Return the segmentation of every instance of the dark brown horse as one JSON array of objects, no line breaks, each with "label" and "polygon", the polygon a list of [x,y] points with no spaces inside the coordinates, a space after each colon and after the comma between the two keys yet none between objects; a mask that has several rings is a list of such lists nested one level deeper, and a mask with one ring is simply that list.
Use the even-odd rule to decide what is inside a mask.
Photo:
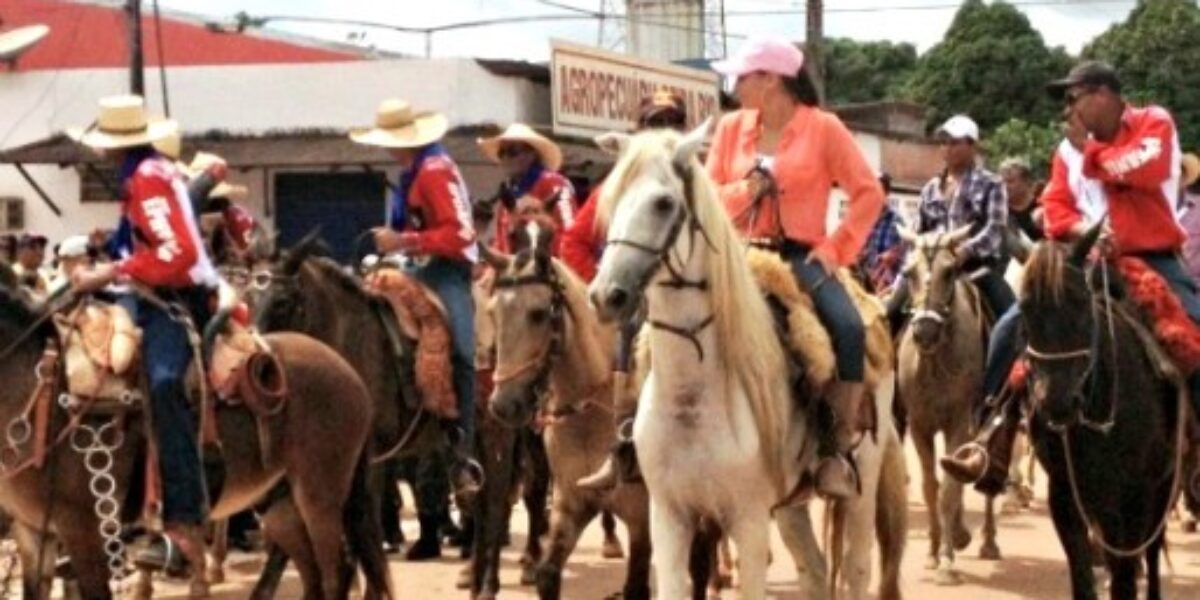
[{"label": "dark brown horse", "polygon": [[1132,307],[1112,297],[1104,264],[1088,267],[1086,259],[1098,236],[1099,226],[1070,248],[1048,242],[1037,245],[1027,266],[1020,305],[1028,338],[1031,392],[1034,408],[1032,432],[1038,458],[1049,474],[1049,502],[1054,524],[1068,559],[1073,599],[1096,599],[1088,532],[1103,547],[1111,577],[1110,594],[1113,599],[1137,598],[1137,563],[1145,557],[1148,599],[1160,599],[1159,556],[1165,542],[1165,523],[1178,481],[1180,446],[1183,442],[1180,394],[1169,378],[1162,376],[1157,358],[1149,352]]},{"label": "dark brown horse", "polygon": [[[390,594],[390,585],[377,529],[363,515],[370,498],[366,486],[366,447],[371,415],[369,397],[353,369],[330,349],[305,336],[279,333],[265,338],[280,356],[291,391],[284,412],[268,421],[270,447],[262,448],[254,416],[245,407],[225,407],[217,412],[217,426],[222,435],[225,475],[221,495],[215,499],[211,516],[218,519],[249,507],[281,481],[287,481],[299,519],[266,520],[267,535],[303,541],[293,554],[304,582],[306,598],[336,599],[342,595],[343,536],[366,569],[370,594]],[[111,569],[123,566],[123,549],[112,539],[120,529],[118,509],[124,503],[128,513],[137,513],[142,496],[129,493],[144,454],[144,422],[138,412],[118,416],[91,413],[63,443],[52,446],[42,468],[15,469],[0,476],[0,506],[15,518],[23,566],[25,598],[46,598],[59,543],[70,559],[83,597],[109,599]],[[52,329],[36,326],[42,316],[6,289],[0,289],[0,348],[13,348],[0,362],[0,375],[6,383],[0,391],[0,422],[7,428],[21,416],[37,384],[35,369]],[[68,426],[66,411],[53,405],[48,439],[54,440]],[[193,595],[206,593],[202,564],[193,569]],[[10,431],[6,448],[24,456],[28,449]]]}]

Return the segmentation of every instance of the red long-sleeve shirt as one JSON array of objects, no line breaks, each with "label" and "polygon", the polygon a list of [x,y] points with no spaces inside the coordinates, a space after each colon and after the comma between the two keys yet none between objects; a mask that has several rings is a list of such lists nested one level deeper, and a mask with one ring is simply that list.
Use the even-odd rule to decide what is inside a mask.
[{"label": "red long-sleeve shirt", "polygon": [[420,224],[414,230],[418,237],[415,254],[430,254],[454,260],[476,262],[478,254],[474,243],[476,238],[472,217],[470,197],[465,183],[456,165],[447,155],[430,155],[423,160],[408,195],[406,208]]},{"label": "red long-sleeve shirt", "polygon": [[[561,174],[545,168],[526,194],[540,201],[554,221],[558,232],[552,243],[552,254],[558,257],[561,240],[561,232],[572,226],[575,220],[574,189],[569,180]],[[501,205],[497,209],[495,245],[500,252],[512,252],[508,240],[509,232],[515,219],[508,207]],[[521,202],[519,197],[516,202]]]},{"label": "red long-sleeve shirt", "polygon": [[603,183],[594,187],[586,201],[575,216],[575,222],[562,233],[559,251],[561,260],[585,282],[590,282],[596,275],[599,259],[605,244],[605,235],[596,226],[596,208]]},{"label": "red long-sleeve shirt", "polygon": [[[1122,253],[1177,252],[1187,237],[1175,218],[1173,208],[1178,189],[1180,152],[1175,126],[1169,113],[1161,107],[1151,106],[1144,108],[1126,107],[1117,136],[1109,143],[1090,140],[1085,148],[1082,167],[1084,177],[1100,181],[1108,207],[1109,220],[1117,246]],[[1061,237],[1084,218],[1072,195],[1062,191],[1069,175],[1064,163],[1056,160],[1050,186],[1043,198],[1049,236]]]},{"label": "red long-sleeve shirt", "polygon": [[152,157],[142,161],[125,185],[124,215],[129,221],[135,233],[132,255],[117,264],[118,272],[138,282],[155,287],[188,287],[196,285],[214,286],[217,281],[217,275],[208,257],[198,228],[194,220],[186,187],[181,177],[172,163],[160,157]]}]

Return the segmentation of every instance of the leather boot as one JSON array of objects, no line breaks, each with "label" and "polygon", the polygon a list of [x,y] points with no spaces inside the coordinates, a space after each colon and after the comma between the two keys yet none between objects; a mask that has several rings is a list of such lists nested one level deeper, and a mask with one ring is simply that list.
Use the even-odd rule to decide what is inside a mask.
[{"label": "leather boot", "polygon": [[619,483],[636,483],[641,481],[640,470],[637,463],[636,452],[631,438],[632,432],[632,419],[627,419],[618,428],[618,442],[613,446],[612,451],[596,472],[578,480],[575,485],[584,490],[602,492],[612,490]]},{"label": "leather boot", "polygon": [[865,417],[862,409],[866,388],[863,382],[836,382],[825,397],[833,416],[832,431],[832,453],[824,453],[816,468],[816,488],[818,493],[826,498],[843,499],[855,497],[859,492],[858,475],[854,466],[847,456],[862,440],[864,428],[870,428],[870,422]]},{"label": "leather boot", "polygon": [[1008,468],[1020,422],[1019,406],[1011,399],[997,409],[996,414],[987,421],[975,439],[957,449],[949,456],[942,458],[939,462],[948,475],[965,484],[974,484],[975,489],[986,495],[995,495],[1003,491],[1008,478]]},{"label": "leather boot", "polygon": [[443,422],[450,449],[449,463],[450,481],[454,495],[460,506],[469,506],[481,490],[484,483],[484,471],[479,462],[472,457],[466,437],[456,424]]}]

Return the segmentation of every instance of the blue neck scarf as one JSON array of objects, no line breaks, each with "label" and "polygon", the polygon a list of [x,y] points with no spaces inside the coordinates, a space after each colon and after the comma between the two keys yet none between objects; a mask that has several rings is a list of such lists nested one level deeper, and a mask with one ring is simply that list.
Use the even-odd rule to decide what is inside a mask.
[{"label": "blue neck scarf", "polygon": [[447,156],[447,150],[439,143],[433,143],[424,147],[417,153],[411,166],[402,172],[392,197],[389,224],[393,230],[402,231],[408,227],[407,219],[408,209],[407,204],[411,188],[426,159],[435,156]]},{"label": "blue neck scarf", "polygon": [[505,196],[509,210],[515,209],[515,201],[529,193],[539,180],[546,169],[539,160],[534,163],[527,172],[514,182],[510,181],[507,185],[507,193]]}]

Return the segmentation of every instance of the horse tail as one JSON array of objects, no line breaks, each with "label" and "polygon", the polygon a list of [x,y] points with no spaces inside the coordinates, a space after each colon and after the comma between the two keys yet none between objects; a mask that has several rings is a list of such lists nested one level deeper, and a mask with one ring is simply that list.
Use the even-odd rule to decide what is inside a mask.
[{"label": "horse tail", "polygon": [[876,536],[880,551],[880,586],[878,597],[882,600],[899,600],[901,596],[899,581],[908,525],[907,516],[907,474],[903,446],[891,431],[883,434],[883,458],[877,492],[876,513]]},{"label": "horse tail", "polygon": [[364,449],[356,466],[349,495],[343,509],[343,522],[350,553],[354,561],[361,564],[367,583],[367,598],[395,598],[386,557],[383,550],[383,537],[377,517],[379,510],[377,497],[371,493],[368,481],[369,461],[369,450]]},{"label": "horse tail", "polygon": [[848,509],[847,502],[842,500],[827,502],[823,526],[824,544],[829,562],[829,568],[827,580],[828,589],[830,598],[837,598],[840,581],[844,565],[846,527],[848,519]]}]

